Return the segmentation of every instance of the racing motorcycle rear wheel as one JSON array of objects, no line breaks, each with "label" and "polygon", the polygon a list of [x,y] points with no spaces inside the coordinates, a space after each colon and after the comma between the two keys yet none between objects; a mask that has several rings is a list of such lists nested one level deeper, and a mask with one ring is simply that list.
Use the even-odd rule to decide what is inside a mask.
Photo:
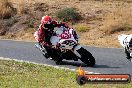
[{"label": "racing motorcycle rear wheel", "polygon": [[80,60],[86,64],[88,66],[93,67],[94,66],[96,62],[95,63],[95,58],[93,57],[91,53],[82,47],[78,50],[77,51],[81,56]]}]

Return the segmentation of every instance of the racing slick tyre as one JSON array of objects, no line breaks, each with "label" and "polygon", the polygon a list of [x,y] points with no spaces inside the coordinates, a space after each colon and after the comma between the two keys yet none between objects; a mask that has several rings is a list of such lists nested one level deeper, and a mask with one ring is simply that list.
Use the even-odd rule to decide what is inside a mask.
[{"label": "racing slick tyre", "polygon": [[93,67],[94,66],[96,62],[95,63],[95,58],[93,57],[91,53],[82,47],[78,50],[77,51],[81,56],[80,60],[86,64],[88,66]]}]

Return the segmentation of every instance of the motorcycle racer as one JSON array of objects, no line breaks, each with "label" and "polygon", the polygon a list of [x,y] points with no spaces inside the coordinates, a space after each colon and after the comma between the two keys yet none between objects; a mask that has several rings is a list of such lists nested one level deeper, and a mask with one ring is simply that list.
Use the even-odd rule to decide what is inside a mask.
[{"label": "motorcycle racer", "polygon": [[[68,29],[69,28],[70,29],[68,25],[66,23],[62,22],[58,22],[54,20],[53,20],[51,16],[45,15],[47,16],[43,16],[41,20],[41,23],[38,29],[35,33],[37,33],[35,34],[39,36],[35,39],[39,42],[38,43],[36,46],[40,47],[41,50],[42,48],[41,44],[43,44],[44,45],[46,49],[52,45],[50,41],[50,39],[54,32],[54,28],[57,27],[61,27],[62,26]],[[45,55],[48,59],[49,57],[48,53],[46,53],[45,51]],[[75,32],[74,35],[77,35]]]},{"label": "motorcycle racer", "polygon": [[[51,48],[49,45],[48,47],[44,45],[41,43],[40,43],[41,47],[38,47],[35,43],[36,48],[37,48],[42,52],[43,56],[47,59],[51,59],[55,61],[57,65],[58,64],[62,64],[61,63],[63,59],[67,60],[71,60],[78,61],[79,59],[85,64],[88,66],[94,66],[96,62],[95,63],[95,59],[92,54],[81,46],[76,38],[76,37],[80,38],[77,36],[73,36],[76,34],[74,30],[75,29],[70,28],[66,28],[62,26],[60,27],[55,28],[54,32],[55,33],[51,36],[50,41],[52,45]],[[34,36],[37,42],[39,42],[37,39],[37,32],[35,32]],[[47,58],[47,54],[49,55]]]}]

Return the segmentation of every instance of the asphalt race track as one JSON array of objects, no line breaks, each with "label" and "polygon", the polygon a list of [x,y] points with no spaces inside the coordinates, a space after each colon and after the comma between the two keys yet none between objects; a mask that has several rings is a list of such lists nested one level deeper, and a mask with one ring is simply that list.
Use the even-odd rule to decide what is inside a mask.
[{"label": "asphalt race track", "polygon": [[[89,72],[90,70],[90,72],[110,74],[128,74],[132,75],[132,62],[129,62],[125,57],[125,53],[124,55],[123,49],[109,48],[104,48],[94,47],[84,46],[87,50],[91,52],[96,59],[96,63],[95,67],[87,67],[80,61],[62,61],[64,62],[60,65],[58,66],[63,67],[64,67],[72,69],[78,69],[78,68],[81,64],[83,68]],[[45,59],[42,54],[39,50],[35,48],[34,44],[36,43],[32,42],[28,42],[16,41],[4,40],[0,40],[0,57],[11,58],[20,60],[24,60],[32,62],[34,62],[38,63],[51,65],[56,66],[55,62],[51,60]]]}]

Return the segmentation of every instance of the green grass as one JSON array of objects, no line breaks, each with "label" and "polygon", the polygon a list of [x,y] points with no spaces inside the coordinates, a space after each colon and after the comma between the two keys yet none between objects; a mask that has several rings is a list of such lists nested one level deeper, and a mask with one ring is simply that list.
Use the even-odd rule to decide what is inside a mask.
[{"label": "green grass", "polygon": [[42,65],[38,65],[30,63],[22,62],[10,61],[0,60],[0,88],[132,88],[132,83],[128,84],[86,84],[82,86],[79,86],[76,81],[76,73],[68,70],[62,70],[51,67],[47,67]]}]

